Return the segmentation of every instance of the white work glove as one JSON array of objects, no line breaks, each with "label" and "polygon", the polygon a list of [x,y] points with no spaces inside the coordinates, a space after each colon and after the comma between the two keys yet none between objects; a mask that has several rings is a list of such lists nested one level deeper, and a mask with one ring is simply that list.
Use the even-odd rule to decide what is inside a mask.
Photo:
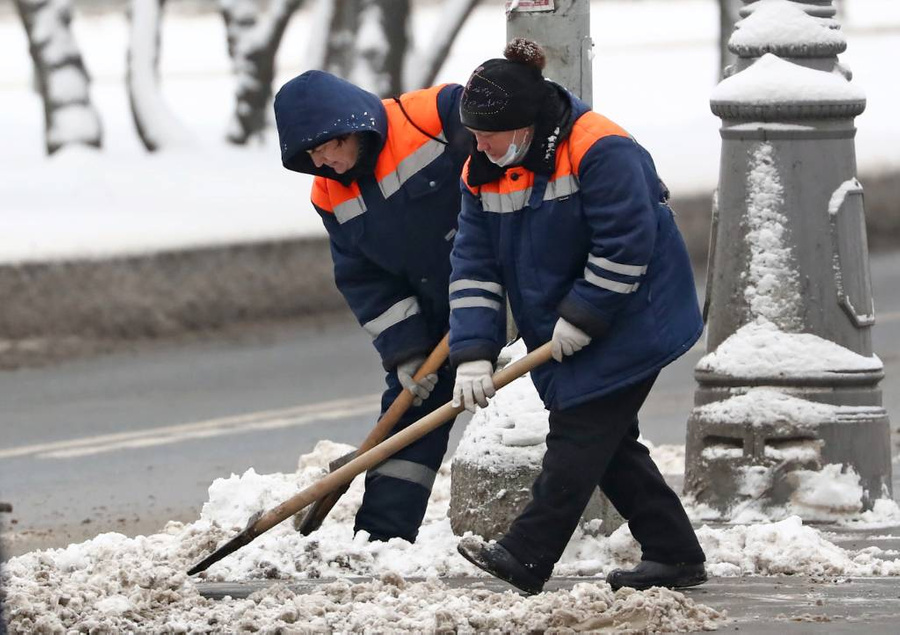
[{"label": "white work glove", "polygon": [[455,408],[461,406],[474,413],[476,404],[482,407],[487,406],[489,398],[494,396],[496,391],[492,380],[493,364],[487,360],[478,360],[461,363],[457,369],[452,404]]},{"label": "white work glove", "polygon": [[551,343],[551,353],[553,358],[558,362],[562,362],[565,355],[569,356],[580,350],[589,344],[592,338],[586,333],[563,318],[559,318],[554,328]]},{"label": "white work glove", "polygon": [[428,374],[417,383],[413,378],[416,372],[421,366],[426,358],[423,356],[416,356],[404,362],[398,364],[396,371],[399,380],[402,386],[414,395],[413,405],[417,407],[427,400],[434,388],[438,380],[437,374]]}]

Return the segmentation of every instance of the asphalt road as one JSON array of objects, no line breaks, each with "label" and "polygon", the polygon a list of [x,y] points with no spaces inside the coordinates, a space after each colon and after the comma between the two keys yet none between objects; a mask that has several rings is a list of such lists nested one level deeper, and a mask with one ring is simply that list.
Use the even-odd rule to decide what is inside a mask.
[{"label": "asphalt road", "polygon": [[[294,471],[298,457],[323,439],[356,444],[366,435],[377,415],[383,373],[367,335],[345,316],[322,321],[253,328],[221,338],[161,343],[137,350],[69,361],[46,367],[0,372],[0,500],[14,504],[14,513],[3,516],[7,557],[38,548],[61,546],[111,530],[133,535],[158,531],[168,519],[191,521],[197,517],[209,484],[216,478],[254,468],[260,473]],[[875,255],[871,261],[879,321],[874,328],[875,351],[885,363],[884,400],[896,429],[900,423],[900,253]],[[655,443],[682,443],[695,388],[691,370],[704,351],[699,346],[664,371],[641,415],[644,435]],[[454,432],[454,442],[462,432],[466,419],[461,417]]]}]

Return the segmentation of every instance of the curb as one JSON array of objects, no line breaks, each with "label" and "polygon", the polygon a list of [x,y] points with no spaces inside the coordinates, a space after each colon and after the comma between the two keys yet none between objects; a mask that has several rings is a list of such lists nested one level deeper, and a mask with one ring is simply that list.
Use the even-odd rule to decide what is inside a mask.
[{"label": "curb", "polygon": [[[330,248],[326,237],[309,238],[192,249],[110,259],[0,265],[0,344],[35,339],[80,338],[91,339],[136,340],[218,328],[243,322],[288,319],[348,309],[334,285]],[[900,172],[859,178],[865,187],[867,223],[870,250],[900,247]],[[694,263],[703,271],[707,260],[712,192],[686,197],[673,196],[672,205]]]}]

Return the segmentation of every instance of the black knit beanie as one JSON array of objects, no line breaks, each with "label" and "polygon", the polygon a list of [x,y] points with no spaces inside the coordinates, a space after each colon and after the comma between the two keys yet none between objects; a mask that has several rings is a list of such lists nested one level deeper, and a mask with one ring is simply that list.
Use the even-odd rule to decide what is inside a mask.
[{"label": "black knit beanie", "polygon": [[461,121],[466,127],[481,131],[506,131],[530,126],[535,122],[547,90],[542,71],[546,61],[544,52],[538,44],[524,38],[516,38],[509,42],[504,50],[504,59],[490,59],[474,70],[463,92],[460,108]]}]

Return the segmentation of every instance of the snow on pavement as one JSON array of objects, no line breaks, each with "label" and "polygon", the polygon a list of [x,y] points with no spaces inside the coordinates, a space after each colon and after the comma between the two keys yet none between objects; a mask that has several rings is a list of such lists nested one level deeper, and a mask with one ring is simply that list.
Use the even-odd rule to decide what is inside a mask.
[{"label": "snow on pavement", "polygon": [[[300,624],[309,631],[397,630],[426,633],[453,627],[462,632],[491,629],[512,632],[553,627],[586,630],[621,624],[624,629],[658,631],[712,629],[725,617],[675,591],[611,592],[603,577],[614,567],[634,565],[640,557],[638,546],[624,525],[607,538],[579,528],[555,570],[555,576],[584,576],[574,589],[526,598],[512,592],[449,588],[441,578],[484,575],[457,554],[447,515],[450,493],[449,463],[438,474],[426,517],[416,545],[398,539],[374,544],[352,534],[352,517],[362,497],[362,481],[358,478],[320,529],[310,536],[300,536],[286,521],[212,567],[198,579],[210,581],[332,579],[312,593],[299,594],[282,585],[243,599],[205,600],[185,570],[242,529],[252,512],[273,507],[324,475],[328,462],[350,448],[322,441],[312,453],[302,456],[296,473],[260,475],[253,470],[214,481],[198,521],[188,524],[171,522],[158,534],[130,538],[113,532],[61,549],[32,552],[10,560],[6,568],[7,608],[12,633],[75,630],[166,632],[206,632],[252,630],[270,632]],[[723,527],[704,526],[698,531],[711,575],[900,576],[900,558],[875,546],[856,551],[841,548],[795,516],[782,521]],[[373,577],[373,581],[355,584],[342,579],[351,576]]]}]

